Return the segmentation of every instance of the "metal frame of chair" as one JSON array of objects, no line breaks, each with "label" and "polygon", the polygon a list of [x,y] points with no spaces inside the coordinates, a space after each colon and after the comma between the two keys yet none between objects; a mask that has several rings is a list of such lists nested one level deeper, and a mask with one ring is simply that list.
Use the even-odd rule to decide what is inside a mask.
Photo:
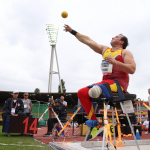
[{"label": "metal frame of chair", "polygon": [[[103,141],[102,150],[104,150],[105,138],[105,136],[107,140],[106,145],[108,149],[108,136],[110,139],[110,143],[114,150],[116,150],[116,149],[115,132],[114,133],[114,146],[111,142],[111,135],[109,129],[110,131],[110,129],[107,118],[107,107],[109,103],[112,107],[112,119],[113,117],[114,119],[113,106],[114,108],[117,103],[121,103],[120,104],[124,110],[127,117],[127,119],[129,123],[129,125],[131,129],[131,131],[133,135],[136,145],[138,149],[139,150],[140,150],[138,143],[136,139],[135,134],[132,127],[128,114],[124,105],[124,101],[131,100],[131,101],[135,101],[136,97],[136,95],[134,94],[124,93],[122,96],[122,91],[120,86],[119,86],[117,82],[116,82],[118,90],[118,93],[112,93],[110,89],[109,92],[111,96],[111,98],[107,99],[105,97],[104,93],[101,94],[99,98],[91,98],[91,101],[97,101],[99,103],[103,103],[104,107],[104,120],[105,128],[103,132]],[[83,146],[84,145],[85,145],[88,134],[89,134],[90,128],[89,128],[86,135],[84,142]],[[115,131],[115,130],[114,126],[114,122],[113,123],[113,131]],[[109,88],[110,88],[109,85],[105,85]],[[114,120],[113,118],[113,122]]]}]

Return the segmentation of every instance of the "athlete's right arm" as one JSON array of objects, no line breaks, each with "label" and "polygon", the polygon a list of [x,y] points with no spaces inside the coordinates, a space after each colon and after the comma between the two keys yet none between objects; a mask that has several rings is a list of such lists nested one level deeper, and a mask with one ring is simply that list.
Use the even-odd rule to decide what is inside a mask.
[{"label": "athlete's right arm", "polygon": [[[101,45],[97,43],[87,36],[83,35],[78,32],[77,32],[75,36],[79,41],[85,44],[95,51],[96,52],[100,54],[104,54],[103,53],[108,47],[104,45]],[[63,27],[66,29],[63,29],[67,32],[68,30],[71,34],[72,28],[70,26],[66,25]]]},{"label": "athlete's right arm", "polygon": [[104,54],[102,53],[109,47],[102,45],[101,45],[92,40],[90,37],[83,35],[78,32],[75,36],[79,41],[85,44],[91,48],[91,49],[100,54]]}]

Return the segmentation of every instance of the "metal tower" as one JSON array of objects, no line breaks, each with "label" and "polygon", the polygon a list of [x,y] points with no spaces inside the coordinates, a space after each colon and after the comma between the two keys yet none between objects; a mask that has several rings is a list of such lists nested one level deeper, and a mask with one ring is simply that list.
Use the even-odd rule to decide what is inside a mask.
[{"label": "metal tower", "polygon": [[[46,28],[47,34],[50,36],[48,36],[51,47],[51,52],[50,65],[49,76],[48,89],[48,93],[51,93],[52,85],[52,75],[54,74],[58,74],[59,78],[59,80],[61,92],[63,92],[62,90],[62,86],[61,81],[59,68],[57,55],[56,48],[56,44],[58,35],[59,25],[58,23],[53,23],[55,24],[46,24]],[[53,71],[53,65],[54,55],[54,51],[55,53],[57,65],[57,68],[58,72]]]}]

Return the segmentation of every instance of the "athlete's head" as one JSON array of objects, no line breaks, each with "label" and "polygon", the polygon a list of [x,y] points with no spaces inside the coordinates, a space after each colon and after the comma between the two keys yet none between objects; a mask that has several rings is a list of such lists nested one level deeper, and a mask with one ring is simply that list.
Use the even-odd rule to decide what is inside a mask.
[{"label": "athlete's head", "polygon": [[111,45],[112,47],[117,46],[122,47],[124,50],[128,45],[128,41],[127,37],[123,36],[125,35],[120,34],[112,38],[111,43]]},{"label": "athlete's head", "polygon": [[127,49],[125,48],[129,45],[128,41],[128,38],[127,37],[121,34],[119,35],[122,35],[121,39],[120,40],[124,42],[123,45],[123,49]]}]

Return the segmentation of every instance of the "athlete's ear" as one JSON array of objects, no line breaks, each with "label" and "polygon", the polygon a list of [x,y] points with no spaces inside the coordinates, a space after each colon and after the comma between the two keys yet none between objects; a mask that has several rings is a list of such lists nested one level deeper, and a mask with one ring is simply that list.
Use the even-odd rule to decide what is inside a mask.
[{"label": "athlete's ear", "polygon": [[120,44],[123,45],[124,43],[125,42],[120,40]]}]

